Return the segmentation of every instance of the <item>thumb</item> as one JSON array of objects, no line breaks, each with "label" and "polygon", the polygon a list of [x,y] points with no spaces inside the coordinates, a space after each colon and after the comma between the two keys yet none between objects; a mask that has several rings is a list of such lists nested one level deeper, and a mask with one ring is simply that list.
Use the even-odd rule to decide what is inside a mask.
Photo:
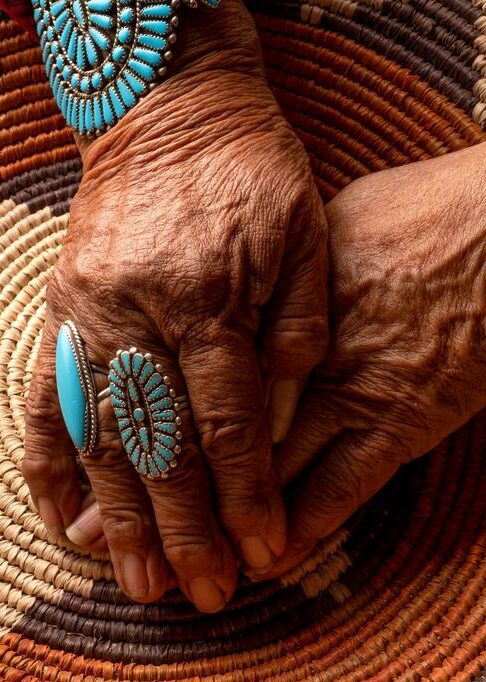
[{"label": "thumb", "polygon": [[378,430],[362,432],[353,430],[343,433],[306,473],[302,482],[290,500],[288,541],[285,552],[273,568],[271,574],[265,575],[264,579],[273,578],[286,572],[302,561],[311,551],[319,539],[326,537],[337,529],[365,502],[373,496],[393,475],[402,463],[408,460],[407,453],[401,451],[397,443],[390,435]]}]

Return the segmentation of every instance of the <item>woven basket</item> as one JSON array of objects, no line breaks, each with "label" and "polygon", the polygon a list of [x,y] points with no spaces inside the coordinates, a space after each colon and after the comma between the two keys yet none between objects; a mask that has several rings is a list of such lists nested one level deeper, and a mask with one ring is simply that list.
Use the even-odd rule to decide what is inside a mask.
[{"label": "woven basket", "polygon": [[[281,580],[255,585],[243,582],[224,614],[202,616],[175,591],[158,604],[145,606],[130,603],[116,587],[109,562],[78,553],[67,542],[56,545],[49,541],[19,472],[23,453],[24,409],[45,315],[44,290],[60,249],[81,168],[71,136],[53,102],[36,45],[16,25],[0,18],[0,680],[16,681],[91,682],[105,680],[237,682],[270,682],[445,681],[486,680],[486,559],[486,414],[480,415],[425,457],[406,467],[342,529],[319,546],[313,556]],[[483,18],[481,8],[465,0],[398,2],[323,1],[310,3],[260,1],[258,19],[269,79],[282,106],[306,146],[324,200],[358,176],[384,168],[446,153],[485,140],[483,129]]]}]

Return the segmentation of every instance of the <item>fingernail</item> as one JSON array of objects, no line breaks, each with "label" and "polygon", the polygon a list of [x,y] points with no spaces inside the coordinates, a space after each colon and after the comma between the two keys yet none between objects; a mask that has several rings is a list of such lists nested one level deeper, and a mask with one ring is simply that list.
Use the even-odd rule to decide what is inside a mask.
[{"label": "fingernail", "polygon": [[125,588],[128,595],[133,598],[141,598],[147,595],[149,587],[149,581],[145,562],[142,558],[135,554],[126,554],[122,560],[122,577]]},{"label": "fingernail", "polygon": [[223,609],[226,602],[223,592],[214,581],[206,577],[201,577],[191,580],[188,584],[189,591],[196,608],[200,611],[206,613],[214,613]]},{"label": "fingernail", "polygon": [[280,380],[273,383],[269,402],[270,422],[272,441],[276,443],[283,441],[286,436],[293,418],[298,400],[300,396],[302,387],[302,382],[298,380]]},{"label": "fingernail", "polygon": [[275,562],[275,558],[268,545],[262,538],[255,536],[249,536],[241,540],[239,544],[240,552],[247,565],[251,572],[259,572],[264,573],[269,571]]},{"label": "fingernail", "polygon": [[85,546],[90,544],[101,536],[103,532],[99,509],[99,505],[95,503],[83,511],[67,528],[65,532],[70,541],[74,544],[81,546]]},{"label": "fingernail", "polygon": [[48,531],[53,534],[60,535],[62,534],[64,530],[62,516],[58,508],[51,499],[44,497],[39,497],[37,501],[40,515],[42,518],[45,526]]}]

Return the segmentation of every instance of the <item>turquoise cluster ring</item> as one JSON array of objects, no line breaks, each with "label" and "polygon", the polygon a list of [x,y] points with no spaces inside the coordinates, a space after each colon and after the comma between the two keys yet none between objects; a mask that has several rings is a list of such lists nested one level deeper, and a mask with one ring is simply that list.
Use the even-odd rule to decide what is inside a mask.
[{"label": "turquoise cluster ring", "polygon": [[[130,461],[140,475],[152,479],[167,478],[170,469],[177,466],[177,457],[181,452],[181,419],[179,415],[180,406],[169,378],[163,372],[162,365],[154,363],[151,353],[142,354],[134,347],[127,350],[119,350],[107,369],[88,362],[84,343],[76,325],[68,319],[60,327],[56,349],[56,382],[61,411],[66,428],[81,458],[95,455],[99,428],[98,405],[101,400],[110,399],[113,411],[118,427],[122,446]],[[97,393],[94,377],[97,373],[102,374],[108,383],[106,388]]]},{"label": "turquoise cluster ring", "polygon": [[102,134],[119,120],[166,75],[179,25],[178,9],[182,3],[194,8],[200,7],[215,8],[221,0],[32,0],[35,21],[46,71],[55,99],[68,124],[80,134],[90,136]]}]

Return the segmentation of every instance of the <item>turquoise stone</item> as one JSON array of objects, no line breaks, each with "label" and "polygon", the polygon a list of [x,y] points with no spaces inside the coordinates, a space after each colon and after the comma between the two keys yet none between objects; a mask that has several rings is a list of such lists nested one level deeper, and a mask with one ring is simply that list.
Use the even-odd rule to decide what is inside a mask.
[{"label": "turquoise stone", "polygon": [[132,437],[131,439],[124,444],[125,449],[128,455],[131,455],[137,445],[137,443],[135,437]]},{"label": "turquoise stone", "polygon": [[144,387],[144,389],[147,393],[151,391],[158,386],[163,383],[163,381],[162,377],[159,373],[155,372],[150,378],[147,382]]},{"label": "turquoise stone", "polygon": [[154,417],[155,415],[156,414],[163,414],[163,412],[159,412],[158,410],[164,410],[172,407],[173,406],[173,402],[172,398],[168,397],[164,398],[164,399],[157,401],[156,406],[152,405],[151,404],[151,409],[155,410],[154,413]]},{"label": "turquoise stone", "polygon": [[162,433],[156,433],[155,436],[157,442],[161,443],[167,447],[171,448],[175,447],[176,443],[176,440],[170,436],[166,435]]},{"label": "turquoise stone", "polygon": [[113,383],[122,388],[124,385],[122,381],[118,376],[116,372],[112,369],[108,372],[108,377],[109,381]]},{"label": "turquoise stone", "polygon": [[113,109],[117,117],[120,118],[123,116],[126,110],[119,97],[113,85],[108,88],[108,92]]},{"label": "turquoise stone", "polygon": [[125,399],[125,394],[118,386],[111,382],[109,387],[111,392],[111,393],[121,399]]},{"label": "turquoise stone", "polygon": [[[136,103],[136,99],[132,91],[125,83],[121,78],[118,83],[118,89],[123,101],[128,107],[132,107]],[[137,371],[134,366],[134,374],[138,374],[139,368]]]},{"label": "turquoise stone", "polygon": [[155,463],[151,457],[148,457],[147,460],[148,462],[149,472],[151,476],[156,477],[159,475],[159,471]]},{"label": "turquoise stone", "polygon": [[143,369],[140,376],[140,381],[143,385],[155,372],[155,367],[153,363],[151,362],[147,362],[143,368]]},{"label": "turquoise stone", "polygon": [[112,62],[106,62],[103,66],[102,70],[103,74],[107,79],[112,78],[115,72],[115,68]]},{"label": "turquoise stone", "polygon": [[143,452],[140,457],[140,458],[137,469],[142,475],[146,475],[147,473],[147,458],[146,456]]},{"label": "turquoise stone", "polygon": [[144,419],[144,411],[140,408],[136,408],[133,413],[135,420],[139,421],[143,421]]},{"label": "turquoise stone", "polygon": [[107,125],[111,125],[113,123],[114,117],[112,110],[110,106],[106,92],[102,92],[101,96],[102,108],[103,117]]},{"label": "turquoise stone", "polygon": [[166,462],[162,456],[156,451],[152,452],[152,457],[158,469],[161,473],[163,473],[167,472],[169,468]]},{"label": "turquoise stone", "polygon": [[75,57],[77,53],[77,48],[78,40],[76,31],[73,31],[70,38],[67,50],[68,56],[71,61],[74,61]]},{"label": "turquoise stone", "polygon": [[112,369],[123,379],[127,377],[127,373],[123,367],[122,366],[118,358],[117,358],[112,361]]},{"label": "turquoise stone", "polygon": [[145,451],[148,452],[150,451],[150,444],[149,439],[148,432],[146,427],[141,427],[139,430],[139,434],[142,446]]},{"label": "turquoise stone", "polygon": [[66,9],[55,19],[54,24],[56,31],[59,32],[62,28],[69,17],[69,11]]},{"label": "turquoise stone", "polygon": [[120,430],[121,431],[131,425],[131,423],[129,419],[123,418],[125,419],[119,419],[118,422],[118,426]]},{"label": "turquoise stone", "polygon": [[80,450],[86,448],[86,427],[85,423],[87,406],[86,399],[77,366],[74,351],[65,328],[61,327],[57,340],[56,355],[56,380],[60,406],[64,421],[68,432],[75,446]]},{"label": "turquoise stone", "polygon": [[133,52],[134,56],[138,59],[142,60],[152,65],[157,66],[162,60],[162,55],[158,52],[152,50],[141,48],[135,48]]},{"label": "turquoise stone", "polygon": [[81,0],[73,0],[72,5],[72,9],[78,23],[85,29],[86,23],[86,17],[85,17],[82,5]]},{"label": "turquoise stone", "polygon": [[109,47],[109,41],[106,35],[99,30],[93,27],[90,27],[88,32],[90,37],[99,48],[106,51]]},{"label": "turquoise stone", "polygon": [[125,371],[128,376],[131,372],[131,360],[130,353],[127,351],[123,351],[120,356],[120,358],[121,364]]},{"label": "turquoise stone", "polygon": [[117,62],[119,62],[125,57],[126,53],[126,51],[124,47],[120,46],[116,46],[113,50],[112,55],[113,59]]},{"label": "turquoise stone", "polygon": [[86,100],[84,99],[80,99],[79,101],[78,118],[78,122],[77,127],[81,135],[85,132],[85,108]]},{"label": "turquoise stone", "polygon": [[139,41],[141,44],[150,48],[161,50],[165,50],[167,46],[167,42],[165,38],[159,37],[151,34],[147,34],[141,33],[139,36]]},{"label": "turquoise stone", "polygon": [[122,43],[126,43],[131,39],[132,33],[129,27],[125,26],[119,31],[118,36],[118,40]]},{"label": "turquoise stone", "polygon": [[157,431],[161,431],[170,434],[175,434],[177,430],[177,428],[175,424],[170,422],[160,422],[155,424],[154,429]]},{"label": "turquoise stone", "polygon": [[[104,125],[104,124],[99,97],[96,97],[93,101],[94,124],[96,129],[101,129]],[[124,372],[122,376],[126,376]]]},{"label": "turquoise stone", "polygon": [[129,395],[132,401],[136,402],[139,398],[139,395],[137,387],[133,380],[134,379],[129,378],[127,384]]},{"label": "turquoise stone", "polygon": [[134,428],[130,427],[120,431],[121,438],[124,443],[130,439],[134,434]]},{"label": "turquoise stone", "polygon": [[[84,41],[80,38],[77,45],[76,62],[78,68],[83,69],[86,67],[86,57],[84,45]],[[83,80],[89,81],[87,77],[84,77]]]},{"label": "turquoise stone", "polygon": [[158,19],[167,18],[170,14],[170,7],[167,5],[151,5],[153,6],[146,7],[142,9],[141,14],[142,18],[147,19],[151,19],[153,18]]},{"label": "turquoise stone", "polygon": [[85,76],[81,79],[80,84],[80,90],[85,93],[89,92],[90,86],[90,82],[89,78]]},{"label": "turquoise stone", "polygon": [[134,17],[135,16],[132,8],[125,7],[120,13],[120,21],[124,23],[129,23],[133,21]]},{"label": "turquoise stone", "polygon": [[137,377],[139,373],[143,363],[144,359],[142,354],[140,353],[136,353],[133,355],[132,362],[132,372],[134,377]]},{"label": "turquoise stone", "polygon": [[131,454],[130,459],[133,465],[138,468],[139,464],[140,457],[141,451],[139,446],[136,446],[132,453]]},{"label": "turquoise stone", "polygon": [[73,21],[69,18],[66,22],[65,26],[60,36],[60,41],[63,47],[67,48],[73,29],[74,25]]},{"label": "turquoise stone", "polygon": [[136,94],[140,94],[144,92],[145,86],[132,72],[125,68],[124,75],[125,79],[131,88]]},{"label": "turquoise stone", "polygon": [[98,89],[102,82],[102,78],[101,74],[97,73],[96,73],[92,76],[91,81],[92,85],[94,89]]},{"label": "turquoise stone", "polygon": [[120,399],[114,396],[111,397],[112,405],[115,407],[122,407],[120,408],[126,407],[126,403],[124,400],[120,400]]},{"label": "turquoise stone", "polygon": [[88,132],[92,132],[94,128],[92,109],[92,105],[91,101],[88,101],[86,105],[85,118],[85,123],[86,129]]},{"label": "turquoise stone", "polygon": [[116,407],[114,410],[115,417],[120,418],[128,417],[128,410],[125,408],[120,408]]},{"label": "turquoise stone", "polygon": [[113,28],[114,24],[113,18],[108,15],[104,15],[94,13],[90,15],[90,21],[99,27],[105,30],[109,30]]},{"label": "turquoise stone", "polygon": [[[158,403],[162,401],[160,401],[150,406],[154,410],[153,414],[154,418],[163,419],[167,421],[171,421],[175,419],[176,415],[174,411],[170,410],[157,411],[155,410],[162,406]],[[154,415],[157,414],[157,417]]]},{"label": "turquoise stone", "polygon": [[173,453],[166,448],[165,448],[158,443],[155,444],[155,449],[165,460],[170,461],[175,458],[174,457]]},{"label": "turquoise stone", "polygon": [[66,7],[67,3],[66,4],[66,0],[56,0],[58,1],[52,3],[50,8],[51,14],[53,17],[57,17]]},{"label": "turquoise stone", "polygon": [[[91,65],[95,65],[98,61],[98,55],[97,50],[94,43],[89,37],[90,36],[85,36],[85,47],[88,60]],[[94,76],[100,74],[95,74],[92,78],[92,83],[94,80]]]},{"label": "turquoise stone", "polygon": [[149,403],[150,402],[156,400],[165,396],[166,396],[168,391],[166,386],[162,385],[153,390],[148,396]]},{"label": "turquoise stone", "polygon": [[92,10],[96,12],[108,12],[112,9],[113,5],[113,0],[88,0],[87,6],[89,10]]},{"label": "turquoise stone", "polygon": [[169,27],[167,22],[163,21],[151,20],[143,20],[140,25],[142,30],[149,31],[161,35],[165,35],[168,31]]}]

